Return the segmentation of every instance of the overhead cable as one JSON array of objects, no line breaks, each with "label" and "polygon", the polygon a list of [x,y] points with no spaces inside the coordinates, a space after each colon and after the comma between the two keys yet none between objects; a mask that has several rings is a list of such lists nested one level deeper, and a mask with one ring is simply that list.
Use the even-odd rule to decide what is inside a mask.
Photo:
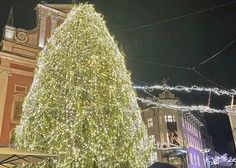
[{"label": "overhead cable", "polygon": [[230,2],[218,5],[205,9],[194,12],[180,16],[175,17],[170,19],[165,20],[152,23],[138,26],[125,29],[119,30],[113,33],[118,33],[125,32],[133,30],[135,30],[139,29],[153,26],[164,23],[180,19],[194,15],[208,11],[211,11],[215,9],[231,5],[232,4],[236,3],[236,1],[232,1]]}]

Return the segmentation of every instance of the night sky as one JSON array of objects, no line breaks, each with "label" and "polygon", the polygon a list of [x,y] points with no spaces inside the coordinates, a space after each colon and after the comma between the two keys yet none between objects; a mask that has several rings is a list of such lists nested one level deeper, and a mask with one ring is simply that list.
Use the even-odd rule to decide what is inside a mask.
[{"label": "night sky", "polygon": [[[127,68],[131,71],[133,84],[140,85],[149,84],[147,85],[161,84],[162,79],[168,79],[167,84],[171,86],[181,85],[188,86],[196,85],[202,87],[217,87],[223,89],[236,89],[236,78],[234,74],[236,71],[235,60],[236,62],[236,42],[233,41],[236,37],[236,1],[228,0],[183,0],[179,1],[173,0],[104,0],[90,0],[89,3],[95,4],[96,10],[104,15],[108,27],[111,33],[123,48],[126,55]],[[11,5],[14,7],[14,26],[20,28],[31,29],[35,27],[35,13],[34,8],[39,1],[35,0],[0,0],[0,23],[1,29],[6,23],[8,11]],[[227,143],[232,140],[232,136],[227,115],[220,114],[205,114],[210,135],[212,135],[215,148],[220,153],[228,152],[226,148]],[[182,100],[184,105],[207,105],[208,101],[208,94],[198,93],[193,93],[189,94],[174,92]],[[216,96],[212,95],[210,107],[219,109],[223,109],[225,105],[230,105],[231,98],[226,96]],[[173,66],[192,68],[202,62],[218,53],[220,50],[224,50],[212,59],[195,69],[203,75],[202,76],[191,70],[177,68]],[[67,0],[48,0],[49,3],[71,3]],[[228,48],[223,49],[232,42],[233,42]],[[163,64],[172,66],[171,67],[163,66]]]}]

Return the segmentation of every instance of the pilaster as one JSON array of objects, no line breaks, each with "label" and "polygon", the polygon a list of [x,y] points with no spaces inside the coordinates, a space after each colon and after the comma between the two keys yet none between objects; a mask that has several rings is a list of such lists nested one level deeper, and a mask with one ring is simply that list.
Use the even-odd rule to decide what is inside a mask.
[{"label": "pilaster", "polygon": [[40,16],[40,23],[39,38],[39,47],[42,48],[45,46],[46,31],[46,21],[48,14],[48,12],[45,12],[41,11]]},{"label": "pilaster", "polygon": [[[11,72],[10,71],[5,69],[0,69],[0,139],[1,137],[1,133],[2,129],[3,119],[4,112],[6,100],[7,89],[8,83],[8,79],[11,74]],[[0,67],[1,68],[1,65]]]}]

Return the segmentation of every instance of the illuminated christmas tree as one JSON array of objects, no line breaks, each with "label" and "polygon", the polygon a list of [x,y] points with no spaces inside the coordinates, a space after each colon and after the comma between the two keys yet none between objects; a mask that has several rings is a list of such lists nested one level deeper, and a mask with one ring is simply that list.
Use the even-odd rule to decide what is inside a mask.
[{"label": "illuminated christmas tree", "polygon": [[96,12],[93,6],[88,4],[78,4],[72,10],[63,24],[57,28],[44,49],[39,55],[37,68],[33,83],[23,107],[23,114],[20,125],[16,129],[16,147],[24,149],[52,153],[58,155],[52,162],[44,162],[40,167],[50,167],[64,168],[69,167],[90,168],[94,167],[105,168],[118,168],[122,167],[126,168],[130,167],[134,168],[145,167],[151,151],[146,135],[145,128],[142,122],[141,113],[138,107],[135,93],[132,88],[130,75],[125,66],[124,57],[120,52],[114,40],[105,26],[105,22],[100,14]]}]

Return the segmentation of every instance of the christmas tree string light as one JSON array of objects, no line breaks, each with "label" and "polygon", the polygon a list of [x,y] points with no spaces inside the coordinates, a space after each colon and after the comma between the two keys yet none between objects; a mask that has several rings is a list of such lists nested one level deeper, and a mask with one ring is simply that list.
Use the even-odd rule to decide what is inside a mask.
[{"label": "christmas tree string light", "polygon": [[43,152],[48,153],[52,153],[58,156],[49,161],[42,162],[38,167],[65,168],[142,168],[147,167],[147,163],[151,153],[152,145],[147,136],[146,129],[142,121],[141,112],[138,106],[135,92],[132,87],[130,75],[125,66],[124,57],[119,50],[117,44],[109,33],[101,14],[97,13],[92,5],[86,4],[77,4],[68,15],[66,20],[57,28],[49,40],[46,46],[39,55],[37,65],[35,76],[30,90],[23,104],[23,113],[20,124],[16,127],[16,142],[13,144],[18,148]]}]

